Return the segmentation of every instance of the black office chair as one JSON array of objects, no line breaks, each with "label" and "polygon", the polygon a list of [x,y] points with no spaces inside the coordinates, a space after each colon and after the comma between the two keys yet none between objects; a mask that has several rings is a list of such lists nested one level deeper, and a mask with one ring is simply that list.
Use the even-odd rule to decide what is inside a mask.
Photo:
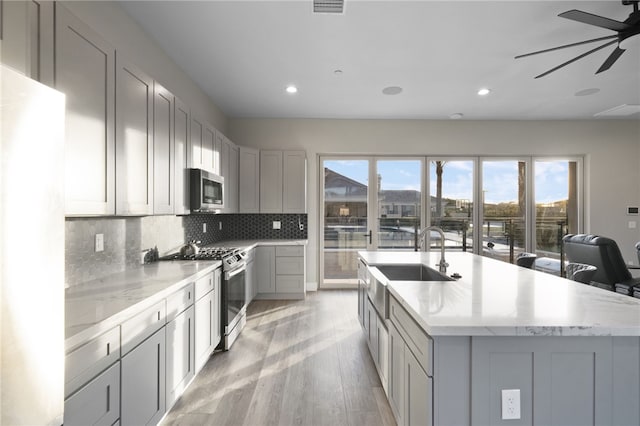
[{"label": "black office chair", "polygon": [[536,255],[532,253],[522,252],[517,255],[515,260],[516,264],[516,265],[527,268],[532,269],[534,263],[537,257]]},{"label": "black office chair", "polygon": [[592,278],[592,284],[602,288],[618,292],[623,294],[632,295],[633,291],[632,287],[636,285],[640,284],[640,278],[633,278],[630,273],[625,263],[618,246],[615,241],[609,238],[595,235],[581,234],[574,235],[569,234],[563,237],[563,241],[564,251],[569,262],[586,264],[595,266],[598,269]]},{"label": "black office chair", "polygon": [[590,265],[579,263],[567,263],[565,270],[566,274],[566,278],[574,281],[586,284],[590,284],[593,278],[597,271],[597,267]]}]

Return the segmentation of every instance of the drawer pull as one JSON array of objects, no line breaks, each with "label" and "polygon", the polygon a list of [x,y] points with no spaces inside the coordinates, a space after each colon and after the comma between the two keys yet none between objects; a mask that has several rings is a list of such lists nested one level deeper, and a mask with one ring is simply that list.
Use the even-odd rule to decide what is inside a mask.
[{"label": "drawer pull", "polygon": [[161,312],[159,310],[157,313],[157,320],[160,321],[160,316]]},{"label": "drawer pull", "polygon": [[107,385],[106,394],[107,397],[106,412],[109,412],[110,410],[110,385]]},{"label": "drawer pull", "polygon": [[107,343],[107,355],[111,354],[110,353],[110,343]]}]

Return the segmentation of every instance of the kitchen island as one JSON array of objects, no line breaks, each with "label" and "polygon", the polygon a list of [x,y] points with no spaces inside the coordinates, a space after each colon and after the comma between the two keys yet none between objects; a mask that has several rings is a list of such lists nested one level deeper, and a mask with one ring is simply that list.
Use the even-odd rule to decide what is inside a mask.
[{"label": "kitchen island", "polygon": [[[399,424],[463,425],[468,424],[579,424],[640,425],[640,300],[469,253],[447,253],[448,275],[459,274],[461,278],[451,281],[386,281],[389,300],[387,312],[380,312],[369,299],[363,305],[361,319],[391,405]],[[426,265],[436,269],[440,253],[390,252],[358,252],[362,262],[360,280],[363,287],[372,286],[372,278],[381,277],[373,268],[377,265]],[[502,412],[502,390],[518,390],[518,411]]]}]

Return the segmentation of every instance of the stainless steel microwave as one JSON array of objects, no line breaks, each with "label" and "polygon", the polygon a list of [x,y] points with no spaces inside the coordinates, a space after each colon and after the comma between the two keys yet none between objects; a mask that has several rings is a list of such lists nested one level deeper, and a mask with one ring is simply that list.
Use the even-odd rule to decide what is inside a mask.
[{"label": "stainless steel microwave", "polygon": [[192,168],[190,171],[190,205],[191,211],[200,212],[214,212],[224,208],[224,178],[220,176],[205,170]]}]

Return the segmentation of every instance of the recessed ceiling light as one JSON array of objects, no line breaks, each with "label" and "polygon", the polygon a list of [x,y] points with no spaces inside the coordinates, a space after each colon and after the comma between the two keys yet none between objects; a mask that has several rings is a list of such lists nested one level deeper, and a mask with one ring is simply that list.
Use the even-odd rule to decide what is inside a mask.
[{"label": "recessed ceiling light", "polygon": [[481,96],[485,96],[489,94],[491,91],[490,89],[486,88],[480,88],[482,89],[478,90],[477,94]]},{"label": "recessed ceiling light", "polygon": [[384,88],[382,91],[383,94],[388,95],[396,95],[402,92],[404,90],[400,87],[396,86],[391,86]]},{"label": "recessed ceiling light", "polygon": [[290,85],[286,87],[286,92],[290,94],[294,94],[297,93],[298,90],[296,86],[292,85]]},{"label": "recessed ceiling light", "polygon": [[454,120],[463,118],[464,115],[461,113],[454,113],[449,116],[450,119],[454,119]]},{"label": "recessed ceiling light", "polygon": [[589,88],[581,90],[580,90],[575,93],[574,95],[577,96],[587,96],[592,95],[599,92],[601,90],[598,88]]},{"label": "recessed ceiling light", "polygon": [[334,74],[337,75],[342,75],[343,73],[344,72],[340,69],[336,69],[335,71],[334,69]]}]

